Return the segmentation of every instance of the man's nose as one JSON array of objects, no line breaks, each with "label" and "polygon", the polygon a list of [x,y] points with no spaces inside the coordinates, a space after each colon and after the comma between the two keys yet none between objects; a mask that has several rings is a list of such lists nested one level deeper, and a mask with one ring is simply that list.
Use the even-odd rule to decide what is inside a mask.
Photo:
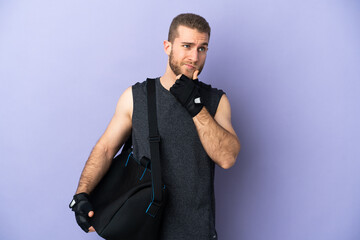
[{"label": "man's nose", "polygon": [[189,55],[189,60],[191,60],[193,62],[197,62],[198,60],[198,52],[196,48],[192,49]]}]

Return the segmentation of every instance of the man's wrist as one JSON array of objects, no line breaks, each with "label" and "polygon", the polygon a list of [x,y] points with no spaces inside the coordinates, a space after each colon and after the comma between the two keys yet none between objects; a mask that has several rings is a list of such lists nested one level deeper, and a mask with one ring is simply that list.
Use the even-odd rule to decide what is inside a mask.
[{"label": "man's wrist", "polygon": [[81,183],[80,182],[80,187],[79,185],[75,193],[75,194],[86,193],[86,194],[90,194],[91,190],[90,192],[89,189],[85,184]]},{"label": "man's wrist", "polygon": [[199,121],[203,122],[204,120],[205,117],[206,119],[207,115],[205,114],[209,114],[208,111],[205,106],[203,106],[199,113],[193,117],[193,120],[198,119],[198,121]]}]

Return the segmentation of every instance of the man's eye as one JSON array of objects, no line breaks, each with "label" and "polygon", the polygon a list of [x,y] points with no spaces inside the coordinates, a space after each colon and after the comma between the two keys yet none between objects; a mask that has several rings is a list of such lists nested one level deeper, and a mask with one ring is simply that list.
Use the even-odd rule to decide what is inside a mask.
[{"label": "man's eye", "polygon": [[190,45],[183,45],[184,48],[190,48]]},{"label": "man's eye", "polygon": [[200,52],[202,52],[206,51],[206,48],[205,47],[201,47],[197,50]]}]

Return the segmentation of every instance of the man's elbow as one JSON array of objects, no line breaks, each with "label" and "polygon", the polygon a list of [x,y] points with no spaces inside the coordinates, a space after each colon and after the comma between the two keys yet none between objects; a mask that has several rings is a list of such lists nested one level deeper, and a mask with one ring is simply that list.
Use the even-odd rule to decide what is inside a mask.
[{"label": "man's elbow", "polygon": [[230,161],[232,162],[228,161],[226,162],[221,164],[220,167],[226,170],[226,169],[230,169],[235,163],[235,161]]},{"label": "man's elbow", "polygon": [[234,150],[233,154],[232,154],[223,161],[220,165],[221,168],[225,169],[229,169],[234,166],[234,165],[236,162],[237,157],[240,151],[241,146],[239,141],[237,141],[236,149]]},{"label": "man's elbow", "polygon": [[226,170],[227,169],[229,169],[234,166],[235,163],[237,158],[237,154],[236,156],[233,156],[229,157],[220,164],[220,167]]}]

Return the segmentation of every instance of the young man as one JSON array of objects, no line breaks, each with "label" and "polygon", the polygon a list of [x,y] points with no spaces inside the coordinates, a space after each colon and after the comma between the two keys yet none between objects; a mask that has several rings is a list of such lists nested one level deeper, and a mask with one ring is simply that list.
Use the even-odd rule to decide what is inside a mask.
[{"label": "young man", "polygon": [[[226,170],[234,165],[240,149],[240,144],[231,122],[231,113],[229,101],[223,91],[214,88],[201,82],[197,78],[204,66],[208,49],[210,34],[210,28],[206,20],[200,16],[193,14],[181,14],[174,18],[170,26],[168,40],[164,40],[164,51],[169,56],[165,74],[156,80],[158,121],[159,133],[161,137],[161,161],[163,183],[168,187],[168,201],[164,212],[161,236],[162,240],[189,239],[217,239],[215,227],[214,170],[215,163]],[[146,82],[142,82],[126,89],[119,99],[115,113],[105,132],[94,147],[81,175],[75,198],[81,194],[87,202],[86,197],[95,187],[107,171],[113,158],[128,137],[132,133],[134,157],[139,159],[144,156],[150,158],[150,151],[148,145],[148,130],[143,128],[147,125]],[[95,212],[89,211],[88,216],[84,216],[79,224],[86,232],[94,230],[87,221],[86,217],[92,217]]]}]

